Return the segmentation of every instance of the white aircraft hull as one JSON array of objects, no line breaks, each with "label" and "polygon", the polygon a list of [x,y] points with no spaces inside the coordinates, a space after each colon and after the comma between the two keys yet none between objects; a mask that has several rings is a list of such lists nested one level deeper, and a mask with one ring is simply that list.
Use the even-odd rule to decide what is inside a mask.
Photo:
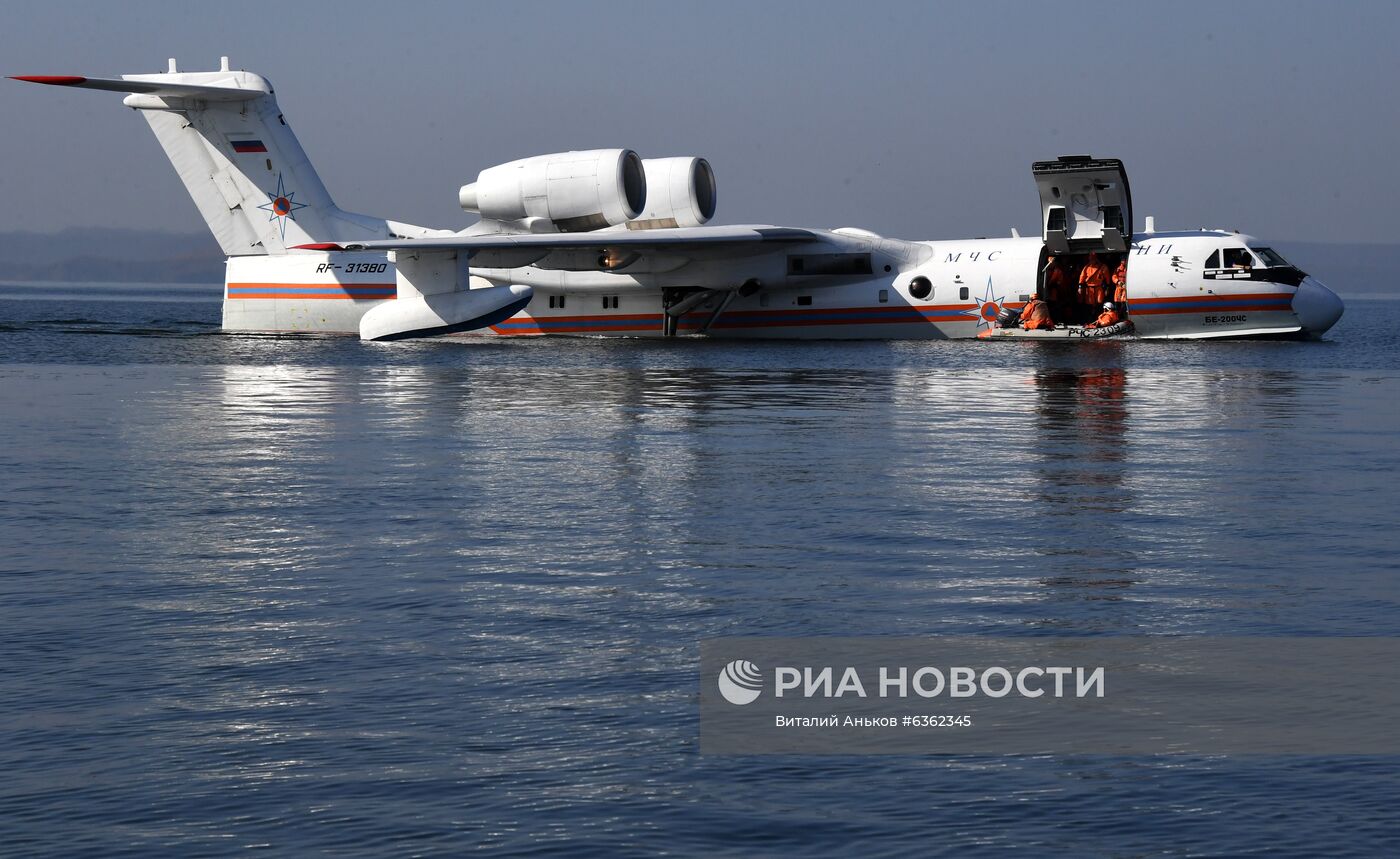
[{"label": "white aircraft hull", "polygon": [[[931,243],[942,255],[917,270],[954,285],[945,294],[936,289],[926,302],[915,299],[901,285],[910,281],[909,271],[837,285],[774,287],[746,297],[712,297],[676,318],[673,335],[733,339],[973,339],[991,330],[1001,306],[1019,306],[1036,288],[1034,264],[1026,265],[1020,256],[955,274],[961,260],[947,263],[952,243]],[[229,259],[222,325],[228,331],[287,334],[360,334],[362,317],[374,307],[397,300],[397,271],[390,253],[307,254]],[[1184,339],[1306,335],[1306,326],[1293,306],[1297,287],[1253,280],[1211,282],[1197,276],[1135,288],[1134,272],[1141,265],[1143,281],[1151,274],[1153,260],[1131,263],[1127,307],[1136,338]],[[462,336],[534,336],[551,335],[643,338],[668,336],[662,287],[614,275],[617,283],[562,289],[536,286],[530,304],[513,316]],[[490,278],[472,277],[482,287],[530,280],[530,270],[489,271]],[[1032,239],[985,241],[990,246],[1026,245],[1034,253],[1040,244]],[[1215,234],[1201,234],[1188,241],[1210,246]],[[978,290],[955,285],[974,278],[983,284]],[[1183,241],[1178,235],[1166,246],[1176,249]],[[964,242],[957,247],[977,246],[983,242]]]},{"label": "white aircraft hull", "polygon": [[[734,301],[720,318],[706,328],[712,310],[702,308],[679,317],[677,335],[730,339],[972,339],[990,328],[964,315],[976,306],[964,304],[918,307],[846,303],[814,307],[773,309],[750,299]],[[564,309],[545,309],[538,294],[530,307],[501,322],[460,335],[522,337],[552,335],[637,338],[664,337],[664,310],[659,296],[630,296],[621,298],[617,309],[571,309],[587,301],[586,297],[572,296]],[[384,300],[288,298],[274,299],[225,298],[223,309],[223,329],[233,332],[292,334],[359,334],[361,317]],[[1137,338],[1155,339],[1237,338],[1299,334],[1303,329],[1297,316],[1287,307],[1292,291],[1278,292],[1266,307],[1248,314],[1249,325],[1213,323],[1222,313],[1174,309],[1150,316],[1136,316],[1131,299],[1128,305]]]}]

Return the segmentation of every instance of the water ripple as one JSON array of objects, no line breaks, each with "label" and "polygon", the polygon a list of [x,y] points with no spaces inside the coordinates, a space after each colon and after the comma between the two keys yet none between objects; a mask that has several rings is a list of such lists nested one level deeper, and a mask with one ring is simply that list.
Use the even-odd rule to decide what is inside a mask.
[{"label": "water ripple", "polygon": [[429,343],[382,349],[351,340],[218,337],[157,302],[108,314],[51,303],[0,319],[0,474],[0,769],[0,839],[9,853],[226,854],[257,846],[290,853],[454,855],[478,847],[503,855],[945,855],[1388,855],[1396,842],[1394,762],[1374,759],[714,758],[697,753],[696,661],[700,639],[724,634],[1397,634],[1400,600],[1392,523],[1400,367],[1390,352],[1357,363],[1326,344],[1257,344],[1204,354],[1199,344],[1105,344],[1091,351],[1000,348],[1006,344]]}]

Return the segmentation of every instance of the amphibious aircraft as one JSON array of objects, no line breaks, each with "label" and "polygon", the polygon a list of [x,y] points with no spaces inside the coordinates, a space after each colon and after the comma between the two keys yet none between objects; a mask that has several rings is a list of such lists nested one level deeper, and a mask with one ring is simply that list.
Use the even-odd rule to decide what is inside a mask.
[{"label": "amphibious aircraft", "polygon": [[[862,230],[708,225],[716,210],[717,184],[709,163],[701,157],[641,158],[629,148],[545,154],[487,168],[457,193],[460,206],[480,219],[462,231],[432,229],[338,209],[278,107],[273,87],[263,76],[231,68],[224,57],[217,72],[180,72],[172,59],[166,73],[100,78],[76,76],[16,76],[27,82],[119,92],[149,124],[227,257],[222,326],[231,332],[354,333],[372,341],[463,332],[502,336],[553,334],[643,337],[686,335],[761,338],[970,338],[1023,333],[1005,315],[1046,291],[1050,256],[1077,272],[1090,252],[1108,264],[1125,263],[1124,303],[1134,337],[1163,338],[1319,337],[1340,318],[1344,305],[1334,293],[1249,236],[1227,231],[1156,232],[1151,220],[1136,233],[1127,176],[1120,161],[1074,155],[1032,165],[1041,201],[1040,236],[944,241],[904,241]],[[1099,332],[1072,321],[1052,331],[1023,332],[1028,336],[1084,336]]]}]

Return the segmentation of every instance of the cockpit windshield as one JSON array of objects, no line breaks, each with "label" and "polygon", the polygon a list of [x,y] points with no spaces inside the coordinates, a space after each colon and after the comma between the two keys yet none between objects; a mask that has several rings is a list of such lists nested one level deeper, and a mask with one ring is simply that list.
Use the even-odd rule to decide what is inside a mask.
[{"label": "cockpit windshield", "polygon": [[1266,267],[1282,267],[1291,265],[1279,254],[1270,248],[1253,248],[1254,253],[1260,257]]},{"label": "cockpit windshield", "polygon": [[1254,267],[1254,261],[1248,250],[1244,248],[1225,248],[1224,251],[1223,263],[1225,268],[1248,269]]}]

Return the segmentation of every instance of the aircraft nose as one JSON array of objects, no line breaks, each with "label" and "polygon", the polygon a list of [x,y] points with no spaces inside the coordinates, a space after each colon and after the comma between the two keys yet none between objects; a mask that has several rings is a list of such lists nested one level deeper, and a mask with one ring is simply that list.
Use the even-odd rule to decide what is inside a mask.
[{"label": "aircraft nose", "polygon": [[1319,337],[1334,325],[1343,314],[1344,305],[1340,297],[1312,277],[1306,277],[1297,289],[1292,301],[1292,308],[1306,333],[1314,337]]}]

